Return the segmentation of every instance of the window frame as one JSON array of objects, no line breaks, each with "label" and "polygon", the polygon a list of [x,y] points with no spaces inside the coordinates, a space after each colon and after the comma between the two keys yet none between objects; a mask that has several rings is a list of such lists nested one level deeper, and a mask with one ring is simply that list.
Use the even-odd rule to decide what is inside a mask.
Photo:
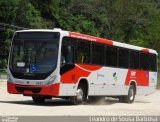
[{"label": "window frame", "polygon": [[[86,40],[78,39],[77,38],[76,49],[75,62],[75,63],[82,64],[91,64],[91,42]],[[77,62],[78,52],[79,54],[78,49],[78,47],[80,42],[88,44],[86,43],[88,43],[89,47],[89,51],[88,55],[89,53],[89,59],[88,57],[89,61],[88,63],[81,63]]]},{"label": "window frame", "polygon": [[[130,58],[130,49],[125,48],[121,47],[118,47],[118,51],[117,49],[118,53],[117,60],[117,67],[119,68],[128,69],[129,68]],[[120,58],[121,60],[125,60],[125,59],[126,56],[128,56],[127,61],[128,59],[128,63],[126,67],[124,64],[122,64],[120,66]],[[128,52],[128,55],[124,56],[125,55],[123,55],[124,57],[120,56],[120,52],[121,50],[125,51],[123,53],[126,51]],[[127,63],[126,61],[125,63]],[[122,61],[122,62],[123,62],[124,61]]]},{"label": "window frame", "polygon": [[[146,71],[149,71],[149,53],[141,52],[139,54],[140,54],[140,70],[146,70]],[[145,65],[143,65],[141,63],[142,62],[143,64],[146,64],[147,62],[145,58],[145,63],[143,62],[142,61],[144,61],[144,57],[143,57],[143,60],[141,61],[142,56],[145,56],[141,54],[145,54],[145,55],[148,55],[148,66],[146,66],[146,69],[143,66],[145,66]]]}]

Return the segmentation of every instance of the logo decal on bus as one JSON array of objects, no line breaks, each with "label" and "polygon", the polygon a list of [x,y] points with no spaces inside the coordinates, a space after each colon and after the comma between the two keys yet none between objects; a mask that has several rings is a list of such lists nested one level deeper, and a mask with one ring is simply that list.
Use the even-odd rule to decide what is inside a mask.
[{"label": "logo decal on bus", "polygon": [[113,76],[114,81],[117,81],[116,71],[115,73],[114,71]]},{"label": "logo decal on bus", "polygon": [[30,64],[30,71],[31,73],[37,71],[37,66],[34,64]]},{"label": "logo decal on bus", "polygon": [[136,76],[136,72],[135,71],[131,71],[131,77],[135,77]]}]

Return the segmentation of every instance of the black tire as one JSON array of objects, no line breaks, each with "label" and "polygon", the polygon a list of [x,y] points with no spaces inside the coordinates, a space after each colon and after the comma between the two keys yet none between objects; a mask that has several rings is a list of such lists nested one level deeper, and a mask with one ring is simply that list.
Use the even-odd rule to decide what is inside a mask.
[{"label": "black tire", "polygon": [[85,103],[85,102],[87,98],[87,92],[84,86],[83,85],[79,85],[76,92],[76,96],[74,96],[70,97],[70,100],[72,104],[76,105]]},{"label": "black tire", "polygon": [[124,96],[120,96],[119,99],[120,102],[125,103],[133,103],[135,98],[136,90],[134,86],[132,85],[130,85],[130,87],[128,91],[128,95]]},{"label": "black tire", "polygon": [[45,100],[46,99],[42,96],[32,96],[33,101],[36,103],[43,103]]}]

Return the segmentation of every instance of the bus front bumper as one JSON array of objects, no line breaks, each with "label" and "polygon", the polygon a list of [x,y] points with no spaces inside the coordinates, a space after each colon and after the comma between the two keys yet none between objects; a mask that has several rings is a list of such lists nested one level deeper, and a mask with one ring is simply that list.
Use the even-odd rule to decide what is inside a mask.
[{"label": "bus front bumper", "polygon": [[7,89],[8,93],[15,94],[31,95],[42,95],[46,96],[44,95],[49,96],[58,96],[59,94],[59,90],[60,84],[58,83],[47,86],[32,86],[22,85],[14,84],[7,82]]}]

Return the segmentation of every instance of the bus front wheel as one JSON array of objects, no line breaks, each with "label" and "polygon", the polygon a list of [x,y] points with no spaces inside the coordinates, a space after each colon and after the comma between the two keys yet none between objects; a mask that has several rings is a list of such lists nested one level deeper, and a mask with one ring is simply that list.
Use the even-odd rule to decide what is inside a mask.
[{"label": "bus front wheel", "polygon": [[76,94],[76,96],[74,96],[70,97],[70,99],[71,103],[75,105],[82,104],[84,104],[82,103],[86,100],[87,94],[86,96],[86,91],[84,86],[80,84],[77,89]]}]

